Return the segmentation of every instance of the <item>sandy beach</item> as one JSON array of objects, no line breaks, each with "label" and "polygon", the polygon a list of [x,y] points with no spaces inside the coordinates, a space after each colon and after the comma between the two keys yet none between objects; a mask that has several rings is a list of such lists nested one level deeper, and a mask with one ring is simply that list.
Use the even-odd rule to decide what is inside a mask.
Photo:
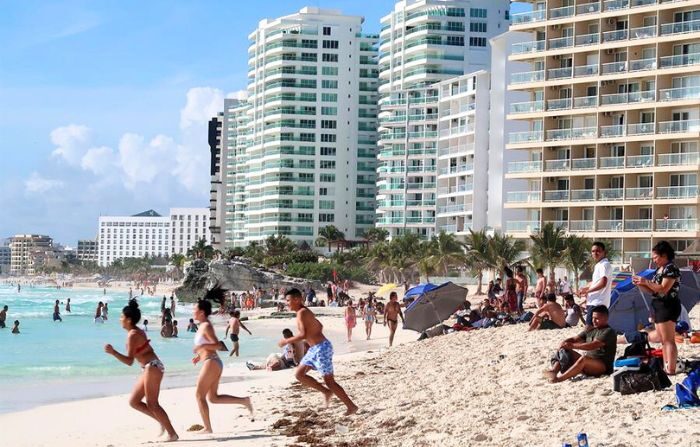
[{"label": "sandy beach", "polygon": [[[339,315],[320,317],[336,349],[336,377],[360,407],[360,413],[346,418],[342,404],[336,399],[328,410],[323,407],[321,394],[308,392],[294,382],[292,370],[272,373],[233,368],[226,370],[220,392],[253,396],[257,417],[251,423],[241,407],[212,406],[213,435],[195,435],[185,430],[200,421],[192,388],[166,389],[161,393],[161,403],[170,415],[181,438],[179,445],[207,447],[216,445],[251,446],[311,445],[316,446],[453,446],[464,445],[509,446],[518,445],[561,446],[563,442],[573,443],[578,432],[587,432],[591,446],[687,446],[700,444],[699,410],[661,411],[662,406],[675,403],[674,389],[624,396],[612,391],[612,378],[586,379],[551,385],[542,376],[550,355],[561,340],[578,332],[581,328],[527,333],[524,325],[455,333],[415,343],[417,333],[400,330],[397,335],[398,346],[387,349],[387,329],[376,325],[372,342],[363,341],[363,329],[357,326],[353,344],[345,344],[343,322]],[[156,424],[130,408],[125,395],[49,405],[22,412],[0,415],[3,443],[14,446],[109,446],[158,445]],[[294,324],[292,320],[251,320],[251,324],[271,333]],[[679,357],[700,357],[700,345],[679,345]],[[700,315],[700,307],[690,313],[695,323]],[[339,313],[340,309],[325,309],[322,313]],[[682,374],[672,378],[674,384],[686,376]],[[37,430],[37,421],[47,429]],[[625,347],[618,345],[618,356]]]}]

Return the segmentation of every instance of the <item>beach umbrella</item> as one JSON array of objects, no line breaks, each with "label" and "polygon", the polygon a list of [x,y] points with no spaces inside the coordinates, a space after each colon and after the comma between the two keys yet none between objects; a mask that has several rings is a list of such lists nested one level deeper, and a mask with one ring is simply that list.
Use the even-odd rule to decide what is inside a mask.
[{"label": "beach umbrella", "polygon": [[464,301],[467,295],[467,289],[458,286],[450,282],[447,282],[421,294],[406,308],[405,315],[404,328],[420,332],[422,332],[436,325],[441,323],[452,315]]},{"label": "beach umbrella", "polygon": [[438,287],[437,285],[430,283],[420,284],[409,289],[405,293],[403,298],[404,300],[416,298],[418,296],[424,293],[434,289]]},{"label": "beach umbrella", "polygon": [[398,287],[398,285],[394,283],[389,283],[382,286],[377,290],[376,295],[383,295]]}]

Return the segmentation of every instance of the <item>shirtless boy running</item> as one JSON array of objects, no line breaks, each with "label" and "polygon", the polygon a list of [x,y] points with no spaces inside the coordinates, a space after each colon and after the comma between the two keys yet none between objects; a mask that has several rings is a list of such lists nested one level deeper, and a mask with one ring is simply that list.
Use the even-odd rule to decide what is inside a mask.
[{"label": "shirtless boy running", "polygon": [[231,317],[225,333],[225,337],[228,336],[229,330],[231,333],[231,340],[233,344],[233,347],[229,355],[229,357],[234,355],[239,356],[239,335],[241,327],[251,335],[253,334],[249,330],[240,320],[240,311],[236,310],[230,313]]},{"label": "shirtless boy running", "polygon": [[[303,298],[301,293],[298,289],[294,288],[286,292],[286,299],[288,307],[297,314],[298,332],[296,336],[281,339],[278,344],[281,347],[304,340],[311,346],[296,369],[295,376],[299,382],[324,394],[327,407],[333,395],[337,396],[347,407],[346,416],[358,412],[358,407],[354,404],[344,390],[335,380],[332,360],[333,348],[330,342],[323,334],[323,327],[312,312],[303,305]],[[323,376],[325,386],[307,374],[310,369],[314,369]]]},{"label": "shirtless boy running", "polygon": [[398,325],[398,319],[399,315],[404,324],[404,317],[400,305],[397,300],[398,300],[397,293],[392,291],[389,298],[389,302],[386,307],[384,312],[384,323],[385,327],[388,324],[390,332],[389,339],[389,343],[390,347],[392,346],[395,333],[397,329]]}]

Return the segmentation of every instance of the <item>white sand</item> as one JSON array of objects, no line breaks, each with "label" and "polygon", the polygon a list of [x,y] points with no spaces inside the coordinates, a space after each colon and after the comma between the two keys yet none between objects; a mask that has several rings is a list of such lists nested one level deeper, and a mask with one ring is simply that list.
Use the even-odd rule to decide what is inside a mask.
[{"label": "white sand", "polygon": [[[376,348],[387,343],[387,329],[375,326],[377,341],[353,343],[352,347],[374,351],[341,355],[336,364],[336,378],[361,408],[359,415],[343,417],[344,406],[335,400],[330,409],[321,409],[322,396],[294,386],[292,372],[247,372],[245,381],[221,384],[221,392],[242,395],[251,394],[259,416],[254,423],[248,421],[242,408],[231,406],[211,406],[214,435],[202,436],[186,433],[186,427],[200,422],[192,388],[163,391],[160,401],[170,415],[183,441],[177,445],[200,446],[256,446],[308,445],[323,446],[453,446],[472,445],[495,446],[561,446],[563,442],[574,443],[577,432],[587,432],[591,446],[700,446],[700,410],[662,412],[661,406],[676,403],[673,389],[627,396],[612,392],[612,379],[608,377],[550,385],[542,376],[550,355],[561,340],[578,332],[574,329],[527,333],[525,324],[508,327],[457,333],[415,343],[411,341],[389,350]],[[128,407],[126,395],[40,407],[29,411],[0,415],[2,446],[135,446],[156,438],[157,425]],[[338,352],[345,346],[341,318],[325,317],[321,318]],[[273,332],[290,325],[290,320],[251,323]],[[700,345],[679,345],[680,357],[700,356]],[[303,438],[282,436],[282,431],[297,424],[296,433],[308,432]],[[416,340],[416,333],[401,330],[397,335],[402,342]],[[700,306],[690,315],[699,327]],[[337,424],[347,428],[347,434],[336,431]],[[356,338],[361,339],[361,327],[355,329]],[[671,380],[678,382],[686,376],[681,374]],[[281,429],[271,429],[276,422]]]}]

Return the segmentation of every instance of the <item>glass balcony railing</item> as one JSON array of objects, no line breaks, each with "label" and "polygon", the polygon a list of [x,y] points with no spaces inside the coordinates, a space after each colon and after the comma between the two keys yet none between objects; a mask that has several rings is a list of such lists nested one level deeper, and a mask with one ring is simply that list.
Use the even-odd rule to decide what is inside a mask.
[{"label": "glass balcony railing", "polygon": [[629,33],[627,29],[620,30],[616,30],[604,32],[602,34],[602,43],[614,42],[623,40],[627,40],[629,36]]},{"label": "glass balcony railing", "polygon": [[508,162],[508,173],[518,173],[541,172],[542,170],[542,161],[521,161],[519,162]]},{"label": "glass balcony railing", "polygon": [[624,231],[652,231],[653,222],[651,219],[629,219],[624,221]]},{"label": "glass balcony railing", "polygon": [[549,19],[552,20],[564,18],[573,16],[575,12],[575,6],[564,6],[566,7],[553,8],[549,10]]},{"label": "glass balcony railing", "polygon": [[673,23],[661,24],[660,29],[660,35],[662,36],[679,34],[683,34],[700,31],[700,20],[690,20],[692,21],[675,22]]},{"label": "glass balcony railing", "polygon": [[539,221],[510,221],[506,223],[506,231],[514,233],[537,233],[540,229],[540,225]]},{"label": "glass balcony railing", "polygon": [[697,218],[690,218],[686,219],[656,219],[656,231],[698,231],[700,227],[699,227]]},{"label": "glass balcony railing", "polygon": [[549,160],[545,161],[545,171],[565,171],[570,169],[570,161],[567,159],[560,159],[556,160]]},{"label": "glass balcony railing", "polygon": [[657,62],[655,58],[651,58],[647,59],[643,59],[633,60],[629,61],[629,71],[632,72],[640,71],[651,70],[655,69],[657,65]]},{"label": "glass balcony railing", "polygon": [[544,70],[539,70],[541,71],[536,71],[516,73],[511,73],[511,84],[519,84],[523,83],[543,81],[544,79]]},{"label": "glass balcony railing", "polygon": [[517,103],[512,103],[510,106],[510,113],[514,114],[521,113],[539,112],[544,110],[544,101],[540,100],[538,101],[533,101]]},{"label": "glass balcony railing", "polygon": [[525,203],[540,202],[542,197],[541,192],[537,191],[522,191],[518,192],[507,192],[507,197],[506,199],[507,203]]},{"label": "glass balcony railing", "polygon": [[573,67],[565,67],[552,69],[547,70],[547,75],[549,80],[571,78],[573,74]]},{"label": "glass balcony railing", "polygon": [[580,108],[586,108],[597,107],[598,103],[598,96],[589,96],[587,97],[582,97],[574,98],[573,106],[575,109]]},{"label": "glass balcony railing", "polygon": [[639,188],[625,188],[625,198],[628,199],[640,200],[645,199],[653,199],[653,187],[643,187]]},{"label": "glass balcony railing", "polygon": [[651,26],[639,27],[630,29],[629,36],[631,40],[644,39],[654,37],[657,35],[657,28],[655,24]]},{"label": "glass balcony railing", "polygon": [[593,76],[598,74],[599,67],[598,64],[592,64],[590,65],[576,66],[574,69],[574,77],[580,77]]},{"label": "glass balcony railing", "polygon": [[442,225],[439,227],[440,231],[443,231],[449,233],[453,233],[457,232],[457,225],[455,224],[453,225]]},{"label": "glass balcony railing", "polygon": [[378,201],[377,204],[379,208],[395,208],[402,207],[405,205],[405,201],[401,200],[384,200],[382,201]]},{"label": "glass balcony railing", "polygon": [[641,155],[637,156],[628,156],[626,162],[626,167],[639,168],[644,167],[648,167],[653,166],[654,160],[653,155]]},{"label": "glass balcony railing", "polygon": [[571,201],[590,201],[595,200],[595,189],[584,189],[580,190],[571,190]]},{"label": "glass balcony railing", "polygon": [[600,11],[600,2],[591,2],[577,5],[576,10],[576,15],[580,15],[596,13]]},{"label": "glass balcony railing", "polygon": [[572,169],[578,170],[595,169],[596,167],[596,158],[582,158],[580,159],[572,159]]},{"label": "glass balcony railing", "polygon": [[584,46],[598,44],[600,41],[600,35],[597,33],[592,33],[590,34],[578,35],[575,39],[575,44],[578,48],[578,46]]},{"label": "glass balcony railing", "polygon": [[528,132],[513,132],[509,133],[509,138],[508,140],[509,144],[514,144],[532,142],[537,142],[542,141],[543,135],[543,131],[532,131]]},{"label": "glass balcony railing", "polygon": [[655,123],[637,123],[635,124],[629,124],[627,127],[627,135],[633,136],[638,135],[647,135],[655,133],[655,127],[656,127]]},{"label": "glass balcony railing", "polygon": [[464,212],[465,210],[465,205],[463,204],[458,204],[454,205],[438,206],[438,213],[440,214],[455,213]]},{"label": "glass balcony railing", "polygon": [[420,190],[435,189],[436,187],[436,183],[432,182],[417,182],[413,183],[408,183],[407,185],[407,189],[422,189]]},{"label": "glass balcony railing", "polygon": [[691,185],[689,186],[677,186],[661,187],[657,187],[656,198],[661,199],[675,199],[694,198],[698,197],[698,185]]},{"label": "glass balcony railing", "polygon": [[627,71],[627,62],[623,61],[622,62],[618,62],[606,63],[601,65],[601,72],[603,75],[608,74],[612,74],[623,73]]},{"label": "glass balcony railing", "polygon": [[570,109],[572,105],[572,101],[571,98],[563,98],[561,99],[555,99],[547,100],[547,110],[550,111]]},{"label": "glass balcony railing", "polygon": [[698,53],[694,53],[682,55],[669,56],[659,57],[660,68],[675,68],[679,67],[695,65],[700,64],[700,52]]},{"label": "glass balcony railing", "polygon": [[569,221],[568,230],[570,232],[590,232],[594,231],[595,222],[590,220],[582,220],[578,221]]},{"label": "glass balcony railing", "polygon": [[544,202],[551,202],[568,201],[570,197],[570,190],[557,190],[553,191],[544,191]]},{"label": "glass balcony railing", "polygon": [[513,14],[511,17],[512,23],[514,25],[526,24],[529,23],[543,21],[546,19],[546,10],[537,10],[526,12]]},{"label": "glass balcony railing", "polygon": [[439,153],[440,156],[453,155],[461,154],[470,152],[474,152],[475,147],[474,142],[470,144],[464,144],[446,147],[440,148]]},{"label": "glass balcony railing", "polygon": [[607,188],[603,189],[598,189],[598,200],[618,200],[624,197],[624,188]]},{"label": "glass balcony railing", "polygon": [[671,101],[689,99],[700,99],[700,87],[682,87],[680,88],[662,89],[659,91],[660,101]]},{"label": "glass balcony railing", "polygon": [[466,164],[460,165],[452,166],[440,169],[440,175],[446,175],[462,173],[473,170],[474,166],[473,164]]},{"label": "glass balcony railing", "polygon": [[600,126],[600,137],[603,138],[622,136],[625,136],[626,126],[624,125],[614,125],[610,126]]},{"label": "glass balcony railing", "polygon": [[601,95],[601,105],[611,105],[633,103],[649,101],[655,101],[655,91],[642,91],[640,92],[636,92],[612,94]]},{"label": "glass balcony railing", "polygon": [[604,169],[608,169],[623,168],[625,165],[625,158],[622,156],[618,157],[600,157],[600,168]]},{"label": "glass balcony railing", "polygon": [[546,48],[546,40],[540,40],[538,41],[524,42],[518,43],[514,43],[512,46],[511,54],[523,54],[533,52],[544,51]]},{"label": "glass balcony railing", "polygon": [[438,195],[447,195],[457,193],[472,191],[473,189],[473,183],[465,183],[463,184],[446,187],[442,187],[438,189]]},{"label": "glass balcony railing", "polygon": [[561,129],[551,130],[547,130],[547,141],[554,141],[570,139],[575,139],[596,138],[598,134],[598,127],[582,127],[580,128]]},{"label": "glass balcony railing", "polygon": [[567,37],[555,38],[549,40],[549,49],[552,50],[566,48],[574,46],[574,36],[569,36]]},{"label": "glass balcony railing", "polygon": [[687,153],[661,154],[658,155],[658,166],[668,166],[691,165],[697,165],[700,161],[700,154],[697,152],[691,152]]},{"label": "glass balcony railing", "polygon": [[597,226],[597,230],[603,232],[610,232],[623,231],[624,225],[622,220],[599,220]]},{"label": "glass balcony railing", "polygon": [[696,132],[700,132],[700,120],[676,120],[674,121],[659,122],[659,133],[681,133]]}]

